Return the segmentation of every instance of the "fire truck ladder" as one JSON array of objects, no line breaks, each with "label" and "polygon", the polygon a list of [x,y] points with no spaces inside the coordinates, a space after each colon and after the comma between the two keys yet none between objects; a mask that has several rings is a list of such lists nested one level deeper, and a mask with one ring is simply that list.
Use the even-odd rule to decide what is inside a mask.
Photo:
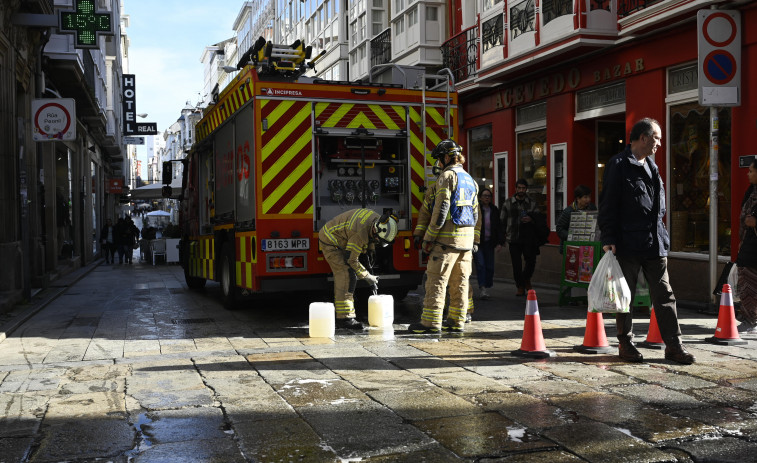
[{"label": "fire truck ladder", "polygon": [[[450,92],[454,85],[454,76],[449,68],[444,68],[435,75],[431,74],[423,74],[422,97],[422,115],[421,120],[424,151],[424,172],[427,172],[428,166],[428,155],[430,154],[427,143],[428,139],[426,121],[427,106],[429,102],[427,95],[427,89],[425,83],[429,80],[436,83],[428,90],[435,91],[440,91],[444,90],[446,93],[445,124],[446,138],[452,138],[454,132],[452,126]],[[438,98],[436,102],[438,105]]]}]

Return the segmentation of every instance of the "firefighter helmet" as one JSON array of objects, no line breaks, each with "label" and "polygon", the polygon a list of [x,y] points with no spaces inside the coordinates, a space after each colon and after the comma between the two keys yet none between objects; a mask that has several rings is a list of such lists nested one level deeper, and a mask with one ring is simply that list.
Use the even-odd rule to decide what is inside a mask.
[{"label": "firefighter helmet", "polygon": [[376,238],[381,245],[385,247],[393,243],[398,233],[398,228],[397,217],[393,214],[389,213],[385,213],[375,222],[373,227]]},{"label": "firefighter helmet", "polygon": [[431,152],[431,157],[443,161],[445,155],[454,156],[462,152],[462,147],[450,139],[445,139],[438,144]]}]

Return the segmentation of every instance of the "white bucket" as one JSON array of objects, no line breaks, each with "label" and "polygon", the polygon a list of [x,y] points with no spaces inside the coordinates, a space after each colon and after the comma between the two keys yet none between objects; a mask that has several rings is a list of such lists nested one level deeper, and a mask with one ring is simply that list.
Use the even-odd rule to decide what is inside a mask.
[{"label": "white bucket", "polygon": [[333,303],[315,302],[310,304],[309,309],[309,337],[333,337],[335,333],[335,308]]},{"label": "white bucket", "polygon": [[368,317],[369,325],[373,327],[380,327],[384,328],[388,327],[392,327],[393,321],[393,297],[390,295],[373,295],[369,297],[368,304]]}]

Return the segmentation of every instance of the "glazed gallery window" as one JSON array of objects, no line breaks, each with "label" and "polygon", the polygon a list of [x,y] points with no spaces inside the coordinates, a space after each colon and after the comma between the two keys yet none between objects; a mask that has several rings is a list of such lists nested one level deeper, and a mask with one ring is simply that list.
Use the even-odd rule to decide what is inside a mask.
[{"label": "glazed gallery window", "polygon": [[519,133],[517,136],[517,178],[523,178],[529,183],[528,193],[532,200],[535,201],[541,212],[548,213],[547,208],[547,176],[546,129]]},{"label": "glazed gallery window", "polygon": [[468,161],[469,173],[478,184],[480,189],[485,188],[492,189],[493,185],[493,162],[492,129],[490,124],[482,126],[476,127],[470,130],[469,141],[470,153],[464,153]]},{"label": "glazed gallery window", "polygon": [[[710,167],[709,156],[710,122],[709,109],[692,102],[670,107],[669,149],[670,157],[670,176],[668,190],[670,197],[670,215],[671,251],[709,254],[709,207],[711,200],[709,190]],[[730,256],[731,215],[731,111],[727,108],[719,109],[719,142],[718,165],[719,178],[717,191],[718,211],[717,227],[718,239],[718,255]]]}]

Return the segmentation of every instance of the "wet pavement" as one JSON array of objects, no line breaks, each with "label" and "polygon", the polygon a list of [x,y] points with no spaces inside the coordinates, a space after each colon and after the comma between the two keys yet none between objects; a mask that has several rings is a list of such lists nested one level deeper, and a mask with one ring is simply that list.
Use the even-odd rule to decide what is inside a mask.
[{"label": "wet pavement", "polygon": [[[311,300],[290,294],[251,302],[232,312],[221,307],[218,284],[210,283],[202,293],[188,290],[178,265],[141,265],[135,257],[134,265],[98,265],[81,271],[32,303],[0,318],[0,378],[0,462],[355,462],[747,462],[757,456],[757,335],[745,335],[746,346],[718,346],[703,341],[715,333],[717,318],[686,309],[679,309],[684,340],[698,362],[687,367],[663,359],[663,351],[644,349],[645,363],[623,363],[614,355],[581,354],[573,349],[584,340],[586,313],[581,307],[558,307],[556,288],[536,288],[544,341],[557,357],[542,359],[521,358],[510,354],[521,347],[526,300],[515,296],[511,282],[497,281],[488,301],[476,300],[474,320],[462,335],[420,336],[401,331],[418,317],[422,295],[415,291],[395,307],[394,330],[372,329],[360,334],[338,330],[333,340],[308,337],[307,305]],[[648,329],[648,317],[639,319],[635,331],[643,341]],[[612,346],[616,345],[614,323],[605,315],[606,332]],[[367,320],[365,307],[358,314]]]}]

